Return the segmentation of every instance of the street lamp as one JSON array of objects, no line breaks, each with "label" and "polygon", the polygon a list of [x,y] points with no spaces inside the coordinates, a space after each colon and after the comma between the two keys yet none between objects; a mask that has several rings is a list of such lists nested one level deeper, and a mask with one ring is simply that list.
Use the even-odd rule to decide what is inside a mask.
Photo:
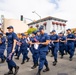
[{"label": "street lamp", "polygon": [[36,12],[36,11],[31,12],[34,13],[39,16],[40,20],[40,25],[41,23],[41,16],[37,13]]},{"label": "street lamp", "polygon": [[41,18],[41,16],[37,13],[36,12],[36,11],[31,12],[34,13],[39,16],[40,20]]},{"label": "street lamp", "polygon": [[26,19],[32,21],[34,21],[32,19],[23,17],[26,21]]}]

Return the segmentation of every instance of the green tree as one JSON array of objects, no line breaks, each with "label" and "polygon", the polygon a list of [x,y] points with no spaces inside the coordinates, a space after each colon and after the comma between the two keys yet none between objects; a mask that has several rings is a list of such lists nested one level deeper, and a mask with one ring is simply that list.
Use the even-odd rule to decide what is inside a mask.
[{"label": "green tree", "polygon": [[31,32],[38,30],[35,28],[29,28],[27,32],[29,34],[33,33]]}]

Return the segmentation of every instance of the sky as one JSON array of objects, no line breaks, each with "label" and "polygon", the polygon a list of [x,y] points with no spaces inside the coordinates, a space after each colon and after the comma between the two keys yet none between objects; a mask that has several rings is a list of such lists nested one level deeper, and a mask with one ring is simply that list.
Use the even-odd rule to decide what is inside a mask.
[{"label": "sky", "polygon": [[76,0],[0,0],[0,15],[4,15],[6,19],[7,18],[20,19],[20,15],[24,15],[24,17],[29,19],[34,20],[40,19],[39,16],[38,16],[35,14],[31,12],[36,11],[41,17],[42,18],[49,16],[55,17],[63,19],[68,20],[67,24],[67,28],[76,28],[76,7],[75,9],[76,5]]}]

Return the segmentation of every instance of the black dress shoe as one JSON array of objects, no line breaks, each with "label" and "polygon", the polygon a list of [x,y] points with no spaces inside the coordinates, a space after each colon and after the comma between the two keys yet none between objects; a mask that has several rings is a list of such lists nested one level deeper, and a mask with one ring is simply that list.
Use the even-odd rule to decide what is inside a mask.
[{"label": "black dress shoe", "polygon": [[35,63],[31,68],[31,69],[35,69],[37,66]]},{"label": "black dress shoe", "polygon": [[2,59],[1,62],[2,63],[4,63],[6,59]]},{"label": "black dress shoe", "polygon": [[16,57],[18,58],[14,58],[17,60],[19,60],[19,57]]},{"label": "black dress shoe", "polygon": [[52,55],[49,57],[53,57],[53,55]]},{"label": "black dress shoe", "polygon": [[47,68],[42,71],[45,72],[49,71],[49,68]]},{"label": "black dress shoe", "polygon": [[39,69],[36,75],[41,75],[41,69]]},{"label": "black dress shoe", "polygon": [[25,62],[24,61],[20,64],[24,64]]},{"label": "black dress shoe", "polygon": [[16,54],[13,56],[17,56],[17,54]]},{"label": "black dress shoe", "polygon": [[6,73],[3,75],[8,75],[13,74],[13,71],[10,71]]},{"label": "black dress shoe", "polygon": [[26,62],[29,62],[30,58],[29,59],[28,57]]},{"label": "black dress shoe", "polygon": [[42,74],[38,72],[36,75],[40,75]]},{"label": "black dress shoe", "polygon": [[16,66],[15,71],[13,75],[17,75],[17,74],[19,70],[19,66]]},{"label": "black dress shoe", "polygon": [[62,59],[63,59],[63,56],[59,57]]},{"label": "black dress shoe", "polygon": [[69,58],[69,61],[72,61],[72,58]]},{"label": "black dress shoe", "polygon": [[53,66],[56,66],[57,62],[55,60],[53,63]]}]

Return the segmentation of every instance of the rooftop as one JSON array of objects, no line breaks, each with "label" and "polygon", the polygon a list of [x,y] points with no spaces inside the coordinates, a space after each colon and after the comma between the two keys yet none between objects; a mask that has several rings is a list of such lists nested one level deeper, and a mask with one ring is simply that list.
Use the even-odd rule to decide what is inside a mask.
[{"label": "rooftop", "polygon": [[43,18],[33,22],[29,23],[28,25],[36,24],[37,23],[49,20],[54,20],[61,21],[66,23],[68,21],[63,19],[62,19],[49,16],[44,18]]}]

